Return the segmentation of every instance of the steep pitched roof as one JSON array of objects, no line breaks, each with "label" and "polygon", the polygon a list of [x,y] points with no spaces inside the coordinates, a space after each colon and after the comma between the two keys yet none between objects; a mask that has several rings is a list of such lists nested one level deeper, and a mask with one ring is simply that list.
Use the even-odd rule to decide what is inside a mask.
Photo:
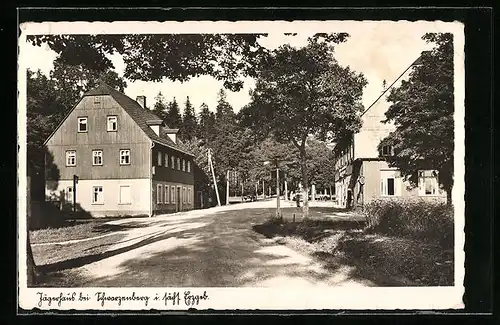
[{"label": "steep pitched roof", "polygon": [[182,149],[169,138],[167,137],[159,137],[149,126],[151,122],[161,121],[161,119],[147,108],[143,108],[139,103],[122,93],[116,90],[104,83],[100,83],[98,87],[86,92],[83,96],[109,95],[121,106],[152,141],[188,155],[195,156],[191,153],[187,152]]}]

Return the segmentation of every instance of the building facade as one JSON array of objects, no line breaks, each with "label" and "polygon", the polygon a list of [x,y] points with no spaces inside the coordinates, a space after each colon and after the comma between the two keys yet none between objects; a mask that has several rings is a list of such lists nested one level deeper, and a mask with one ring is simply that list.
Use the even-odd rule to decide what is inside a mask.
[{"label": "building facade", "polygon": [[[94,217],[141,215],[151,215],[194,209],[194,188],[193,155],[181,149],[178,145],[176,134],[178,130],[169,128],[154,114],[146,106],[145,97],[141,96],[134,100],[105,84],[100,84],[98,87],[86,93],[69,113],[45,143],[46,149],[46,200],[58,200],[61,204],[72,207],[73,197],[76,189],[76,208],[89,213]],[[73,186],[75,175],[78,179],[75,189]]]},{"label": "building facade", "polygon": [[446,193],[439,185],[436,171],[430,170],[423,170],[418,172],[418,187],[413,187],[409,182],[404,180],[399,170],[390,167],[385,158],[394,155],[393,149],[389,146],[384,146],[379,152],[378,147],[381,140],[387,136],[394,129],[394,125],[382,123],[389,105],[385,98],[380,98],[362,117],[362,127],[358,133],[348,135],[336,144],[334,149],[335,169],[335,190],[338,206],[344,208],[354,208],[359,207],[375,199],[384,198],[419,198],[446,201]]}]

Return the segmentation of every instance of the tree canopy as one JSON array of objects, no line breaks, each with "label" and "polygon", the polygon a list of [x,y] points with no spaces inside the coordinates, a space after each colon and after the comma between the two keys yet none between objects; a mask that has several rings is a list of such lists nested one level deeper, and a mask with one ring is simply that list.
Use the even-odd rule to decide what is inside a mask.
[{"label": "tree canopy", "polygon": [[44,35],[28,36],[28,41],[32,44],[38,46],[46,44],[59,55],[59,61],[72,66],[81,65],[87,69],[101,71],[115,68],[108,56],[117,52],[122,55],[125,65],[124,77],[129,80],[156,81],[161,81],[165,78],[174,81],[186,81],[193,77],[204,75],[209,75],[224,82],[226,88],[235,91],[240,90],[243,85],[242,77],[254,75],[253,64],[267,50],[258,43],[259,36],[264,38],[267,34],[143,34],[111,35]]},{"label": "tree canopy", "polygon": [[398,88],[392,88],[387,100],[392,103],[386,113],[386,122],[393,122],[397,128],[381,141],[379,147],[386,145],[392,145],[395,156],[388,158],[390,166],[399,168],[403,176],[407,178],[416,186],[418,170],[437,170],[439,174],[439,181],[447,191],[450,198],[453,180],[454,122],[454,102],[453,45],[453,35],[448,33],[441,34],[430,33],[423,35],[422,39],[435,45],[433,49],[422,53],[418,63],[413,66],[407,81],[403,81]]},{"label": "tree canopy", "polygon": [[[349,132],[356,132],[361,125],[360,114],[363,108],[361,101],[363,89],[367,82],[363,75],[356,73],[349,68],[340,66],[334,56],[335,45],[347,40],[348,35],[344,33],[339,34],[323,34],[310,37],[306,46],[299,48],[284,45],[262,57],[262,59],[256,69],[256,88],[251,93],[251,103],[242,109],[239,115],[241,121],[264,137],[271,135],[279,142],[293,144],[299,151],[302,177],[302,184],[307,191],[309,185],[306,146],[307,137],[314,135],[318,140],[335,141]],[[307,198],[304,205],[304,215],[308,213]]]}]

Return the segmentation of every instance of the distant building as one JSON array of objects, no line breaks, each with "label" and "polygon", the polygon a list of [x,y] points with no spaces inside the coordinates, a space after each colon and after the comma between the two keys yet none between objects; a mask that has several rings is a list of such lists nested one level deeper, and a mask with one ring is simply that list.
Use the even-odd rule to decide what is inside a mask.
[{"label": "distant building", "polygon": [[96,88],[86,93],[69,113],[45,143],[47,148],[46,161],[46,198],[50,200],[55,199],[70,205],[73,199],[73,177],[77,175],[76,200],[78,208],[87,212],[95,217],[137,215],[152,215],[194,209],[194,188],[193,155],[181,149],[178,145],[176,134],[178,130],[168,128],[161,119],[151,112],[146,106],[146,98],[140,95],[136,101],[102,83]]},{"label": "distant building", "polygon": [[446,192],[440,188],[436,172],[431,170],[419,171],[418,187],[412,188],[408,182],[403,180],[399,169],[389,167],[385,157],[393,155],[393,149],[389,146],[384,146],[380,153],[377,148],[381,140],[387,136],[394,129],[394,125],[382,123],[385,118],[385,114],[390,104],[382,97],[374,103],[372,107],[362,116],[362,127],[358,133],[351,134],[340,140],[334,147],[335,167],[336,171],[335,178],[335,190],[338,207],[351,208],[356,207],[378,198],[398,198],[419,197],[427,199],[436,199],[446,201]]}]

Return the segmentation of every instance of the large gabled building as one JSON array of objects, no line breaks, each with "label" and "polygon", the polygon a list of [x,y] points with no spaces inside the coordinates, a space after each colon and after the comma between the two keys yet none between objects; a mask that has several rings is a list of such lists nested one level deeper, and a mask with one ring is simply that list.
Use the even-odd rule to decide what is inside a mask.
[{"label": "large gabled building", "polygon": [[[139,96],[134,100],[102,82],[98,87],[87,92],[67,115],[50,137],[46,141],[46,182],[45,191],[47,200],[57,200],[71,207],[75,189],[77,207],[95,217],[138,215],[151,215],[194,209],[194,190],[193,155],[179,148],[177,137],[177,129],[172,129],[165,125],[162,120],[146,107],[146,97]],[[72,188],[75,175],[78,179],[76,188]]]},{"label": "large gabled building", "polygon": [[416,197],[446,201],[446,192],[439,185],[437,172],[433,170],[424,170],[418,171],[418,186],[414,187],[402,177],[400,171],[396,168],[390,167],[386,159],[394,154],[393,148],[384,145],[379,152],[378,147],[382,139],[389,135],[395,128],[394,124],[381,122],[385,119],[385,113],[390,106],[382,94],[362,115],[362,126],[359,132],[350,134],[339,141],[333,149],[335,162],[335,192],[338,206],[344,208],[355,208],[378,198],[405,198]]}]

